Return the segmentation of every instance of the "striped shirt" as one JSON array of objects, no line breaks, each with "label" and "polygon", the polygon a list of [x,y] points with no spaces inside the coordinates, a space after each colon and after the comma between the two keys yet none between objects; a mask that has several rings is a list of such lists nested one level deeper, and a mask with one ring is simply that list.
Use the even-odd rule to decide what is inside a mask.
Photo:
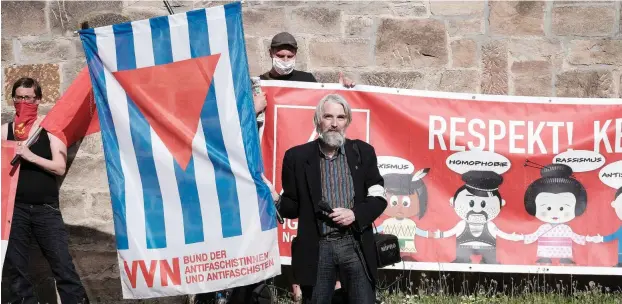
[{"label": "striped shirt", "polygon": [[[333,157],[329,158],[320,150],[321,188],[322,186],[322,199],[326,202],[333,208],[346,208],[350,209],[353,207],[354,195],[354,189],[352,177],[348,165],[344,146],[341,146]],[[336,231],[338,226],[330,221],[324,221],[322,225],[322,232],[324,235]]]}]

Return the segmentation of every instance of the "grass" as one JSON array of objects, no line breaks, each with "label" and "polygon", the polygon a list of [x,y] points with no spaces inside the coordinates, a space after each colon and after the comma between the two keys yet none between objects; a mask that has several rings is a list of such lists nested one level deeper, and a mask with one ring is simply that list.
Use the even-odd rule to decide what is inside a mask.
[{"label": "grass", "polygon": [[[434,303],[461,304],[489,303],[510,304],[544,303],[549,304],[574,303],[581,304],[622,304],[622,290],[620,286],[613,290],[591,281],[586,286],[580,286],[577,280],[564,281],[560,280],[552,284],[547,282],[543,275],[535,276],[516,281],[512,279],[510,282],[500,284],[493,279],[484,279],[483,283],[475,283],[474,286],[469,286],[469,281],[461,279],[457,281],[449,275],[440,275],[436,278],[432,278],[423,273],[419,277],[418,282],[403,279],[381,284],[378,294],[378,299],[384,304],[430,304]],[[293,304],[289,294],[283,290],[277,289],[279,297],[278,303]]]}]

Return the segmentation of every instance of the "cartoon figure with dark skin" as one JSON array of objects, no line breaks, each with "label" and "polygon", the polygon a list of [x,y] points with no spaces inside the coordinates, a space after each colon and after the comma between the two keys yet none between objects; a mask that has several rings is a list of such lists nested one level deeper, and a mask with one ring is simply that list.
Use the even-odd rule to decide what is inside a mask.
[{"label": "cartoon figure with dark skin", "polygon": [[412,218],[421,219],[427,210],[428,195],[426,186],[422,178],[429,172],[429,168],[418,171],[415,174],[391,173],[383,175],[385,185],[386,197],[388,205],[383,214],[390,217],[382,222],[378,229],[379,231],[395,235],[398,237],[401,255],[403,260],[408,261],[415,261],[410,255],[417,252],[415,244],[415,236],[429,238],[428,231],[420,229]]},{"label": "cartoon figure with dark skin", "polygon": [[535,232],[524,236],[525,245],[538,241],[536,263],[543,264],[551,264],[553,259],[559,259],[559,264],[574,264],[572,247],[573,242],[582,245],[586,244],[586,237],[575,233],[567,223],[585,212],[587,205],[587,192],[581,183],[572,177],[573,171],[569,166],[562,164],[551,164],[540,168],[541,178],[537,179],[527,188],[524,198],[524,202],[527,213],[544,222]]},{"label": "cartoon figure with dark skin", "polygon": [[518,241],[522,239],[522,235],[504,233],[492,222],[499,214],[506,201],[502,199],[498,189],[503,181],[502,176],[492,171],[468,171],[462,175],[462,180],[466,183],[455,192],[450,202],[456,213],[462,220],[449,231],[435,232],[435,238],[447,238],[455,235],[457,244],[456,253],[456,258],[452,263],[471,263],[471,255],[482,255],[481,264],[497,264],[496,253],[496,240],[497,236],[507,240]]},{"label": "cartoon figure with dark skin", "polygon": [[[599,235],[592,237],[587,236],[587,241],[597,243],[606,242],[618,241],[618,248],[617,252],[618,256],[618,262],[616,267],[622,267],[622,225],[617,230],[611,234],[604,236],[604,237]],[[615,195],[614,200],[611,205],[614,209],[616,214],[621,221],[622,219],[622,187],[617,190]]]}]

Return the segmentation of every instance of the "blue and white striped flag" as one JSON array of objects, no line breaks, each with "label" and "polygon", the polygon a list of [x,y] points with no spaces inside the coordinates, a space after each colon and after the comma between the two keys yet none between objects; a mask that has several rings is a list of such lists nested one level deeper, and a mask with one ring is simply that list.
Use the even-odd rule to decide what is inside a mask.
[{"label": "blue and white striped flag", "polygon": [[272,277],[280,273],[274,208],[269,190],[260,177],[263,169],[255,118],[241,16],[240,2],[189,12],[80,31],[95,94],[106,160],[124,298],[144,298],[214,291],[249,284]]}]

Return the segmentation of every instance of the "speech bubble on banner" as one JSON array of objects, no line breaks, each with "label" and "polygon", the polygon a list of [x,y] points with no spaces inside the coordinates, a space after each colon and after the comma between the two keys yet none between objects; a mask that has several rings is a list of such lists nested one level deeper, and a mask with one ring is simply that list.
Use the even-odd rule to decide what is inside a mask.
[{"label": "speech bubble on banner", "polygon": [[615,189],[619,189],[622,185],[622,160],[620,160],[609,164],[600,170],[599,175],[600,180],[606,185]]},{"label": "speech bubble on banner", "polygon": [[409,174],[413,173],[415,168],[413,164],[409,161],[405,159],[399,157],[391,156],[377,156],[377,162],[379,171],[382,176],[392,173]]},{"label": "speech bubble on banner", "polygon": [[464,151],[455,153],[449,156],[446,160],[446,164],[450,170],[460,174],[475,170],[480,171],[491,171],[502,174],[508,171],[512,165],[509,159],[504,156],[494,152],[477,150],[472,150],[468,151]]},{"label": "speech bubble on banner", "polygon": [[552,163],[557,163],[566,165],[572,168],[573,172],[583,172],[592,171],[597,169],[601,167],[605,164],[605,157],[599,153],[594,151],[584,150],[570,150],[561,153],[554,157]]}]

